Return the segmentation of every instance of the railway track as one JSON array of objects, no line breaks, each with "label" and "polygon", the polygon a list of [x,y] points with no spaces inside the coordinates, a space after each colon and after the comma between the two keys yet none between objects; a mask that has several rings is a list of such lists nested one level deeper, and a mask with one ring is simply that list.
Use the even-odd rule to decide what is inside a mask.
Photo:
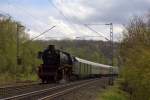
[{"label": "railway track", "polygon": [[39,83],[33,83],[31,84],[26,84],[22,85],[12,86],[0,87],[0,99],[13,96],[16,95],[25,94],[23,93],[36,91],[43,89],[49,88],[58,85],[56,84],[44,84],[40,85]]},{"label": "railway track", "polygon": [[57,98],[58,97],[59,97],[69,93],[72,91],[76,91],[74,90],[81,88],[85,86],[89,86],[88,85],[93,83],[97,81],[95,80],[93,81],[86,82],[78,85],[77,85],[70,87],[65,88],[64,90],[60,90],[55,93],[49,95],[38,99],[39,100],[50,100],[55,98],[56,100]]},{"label": "railway track", "polygon": [[[44,88],[33,89],[36,87],[34,86],[30,88],[33,91],[25,91],[22,93],[9,96],[6,97],[6,96],[0,99],[1,100],[40,100],[51,99],[64,94],[65,93],[72,91],[75,89],[78,89],[79,88],[87,85],[97,81],[99,79],[92,79],[88,80],[84,80],[80,81],[72,82],[65,84],[58,84],[52,85],[52,84],[48,87],[44,86],[46,87]],[[43,86],[42,84],[41,87]],[[22,91],[24,90],[23,88]]]},{"label": "railway track", "polygon": [[5,88],[14,87],[28,85],[35,84],[41,82],[39,81],[17,81],[15,82],[3,84],[0,85],[0,88]]}]

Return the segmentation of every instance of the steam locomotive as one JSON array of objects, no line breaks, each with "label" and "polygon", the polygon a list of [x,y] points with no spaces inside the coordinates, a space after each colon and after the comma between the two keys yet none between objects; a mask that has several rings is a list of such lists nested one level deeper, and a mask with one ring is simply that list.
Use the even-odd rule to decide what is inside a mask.
[{"label": "steam locomotive", "polygon": [[43,52],[39,52],[39,58],[41,58],[43,62],[38,68],[38,77],[41,79],[42,83],[56,82],[63,81],[70,81],[75,79],[79,79],[93,77],[98,77],[105,76],[116,75],[118,74],[118,70],[117,67],[114,67],[107,65],[97,63],[86,60],[76,57],[75,57],[68,53],[60,50],[55,49],[55,46],[53,45],[49,45],[47,49],[46,48]]}]

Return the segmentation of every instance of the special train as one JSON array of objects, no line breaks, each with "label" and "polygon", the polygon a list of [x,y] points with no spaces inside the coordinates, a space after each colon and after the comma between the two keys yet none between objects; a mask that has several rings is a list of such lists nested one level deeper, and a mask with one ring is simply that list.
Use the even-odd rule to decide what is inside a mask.
[{"label": "special train", "polygon": [[107,65],[97,63],[86,60],[76,57],[75,57],[68,53],[60,50],[56,50],[54,45],[49,45],[47,49],[46,48],[43,52],[39,52],[39,58],[41,58],[43,62],[38,68],[38,75],[42,82],[43,83],[55,82],[59,82],[61,80],[70,81],[70,80],[86,78],[94,77],[109,76],[117,75],[118,74],[118,70],[117,67],[114,67]]}]

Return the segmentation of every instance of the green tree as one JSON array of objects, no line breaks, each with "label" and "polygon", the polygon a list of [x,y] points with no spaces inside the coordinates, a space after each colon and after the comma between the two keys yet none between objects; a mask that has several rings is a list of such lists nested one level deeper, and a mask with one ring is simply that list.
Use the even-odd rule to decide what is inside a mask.
[{"label": "green tree", "polygon": [[123,86],[125,87],[125,90],[129,92],[131,96],[131,100],[149,100],[150,98],[150,72],[149,74],[150,70],[150,30],[149,21],[145,21],[143,18],[139,17],[134,17],[136,18],[132,19],[126,28],[124,35],[124,38],[120,46],[120,52],[122,63],[122,73],[121,75],[124,80]]},{"label": "green tree", "polygon": [[[33,75],[34,77],[36,74],[36,69],[39,63],[39,60],[35,58],[37,58],[37,52],[41,49],[41,45],[37,43],[39,42],[34,41],[30,41],[30,40],[28,37],[27,33],[25,33],[25,27],[18,27],[19,37],[19,55],[22,60],[22,64],[21,65],[17,65],[16,59],[17,51],[17,44],[16,46],[17,41],[16,37],[17,33],[17,25],[21,25],[20,23],[13,20],[9,17],[5,16],[1,16],[0,19],[0,79],[1,83],[7,81],[14,81],[15,79],[20,80],[24,80],[31,79]],[[30,42],[22,43],[25,41],[29,41]]]}]

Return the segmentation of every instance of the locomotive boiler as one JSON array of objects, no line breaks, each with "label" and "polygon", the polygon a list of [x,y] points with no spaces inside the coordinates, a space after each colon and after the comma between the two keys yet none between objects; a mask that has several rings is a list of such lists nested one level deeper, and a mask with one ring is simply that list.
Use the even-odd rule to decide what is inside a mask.
[{"label": "locomotive boiler", "polygon": [[39,66],[38,75],[39,77],[42,81],[42,83],[56,82],[63,79],[65,80],[69,80],[70,77],[73,64],[73,60],[72,56],[68,53],[60,50],[56,50],[54,46],[55,45],[49,45],[47,49],[46,49],[42,52],[39,53],[39,57],[42,58],[43,63]]},{"label": "locomotive boiler", "polygon": [[38,68],[38,75],[42,82],[43,83],[55,82],[59,82],[61,80],[68,81],[76,79],[90,78],[97,77],[107,76],[112,77],[110,76],[118,75],[118,68],[113,66],[107,65],[102,64],[93,62],[83,59],[73,56],[70,54],[61,50],[55,49],[55,46],[53,45],[49,45],[47,49],[46,48],[43,52],[39,52],[39,58],[41,58],[43,62]]}]

